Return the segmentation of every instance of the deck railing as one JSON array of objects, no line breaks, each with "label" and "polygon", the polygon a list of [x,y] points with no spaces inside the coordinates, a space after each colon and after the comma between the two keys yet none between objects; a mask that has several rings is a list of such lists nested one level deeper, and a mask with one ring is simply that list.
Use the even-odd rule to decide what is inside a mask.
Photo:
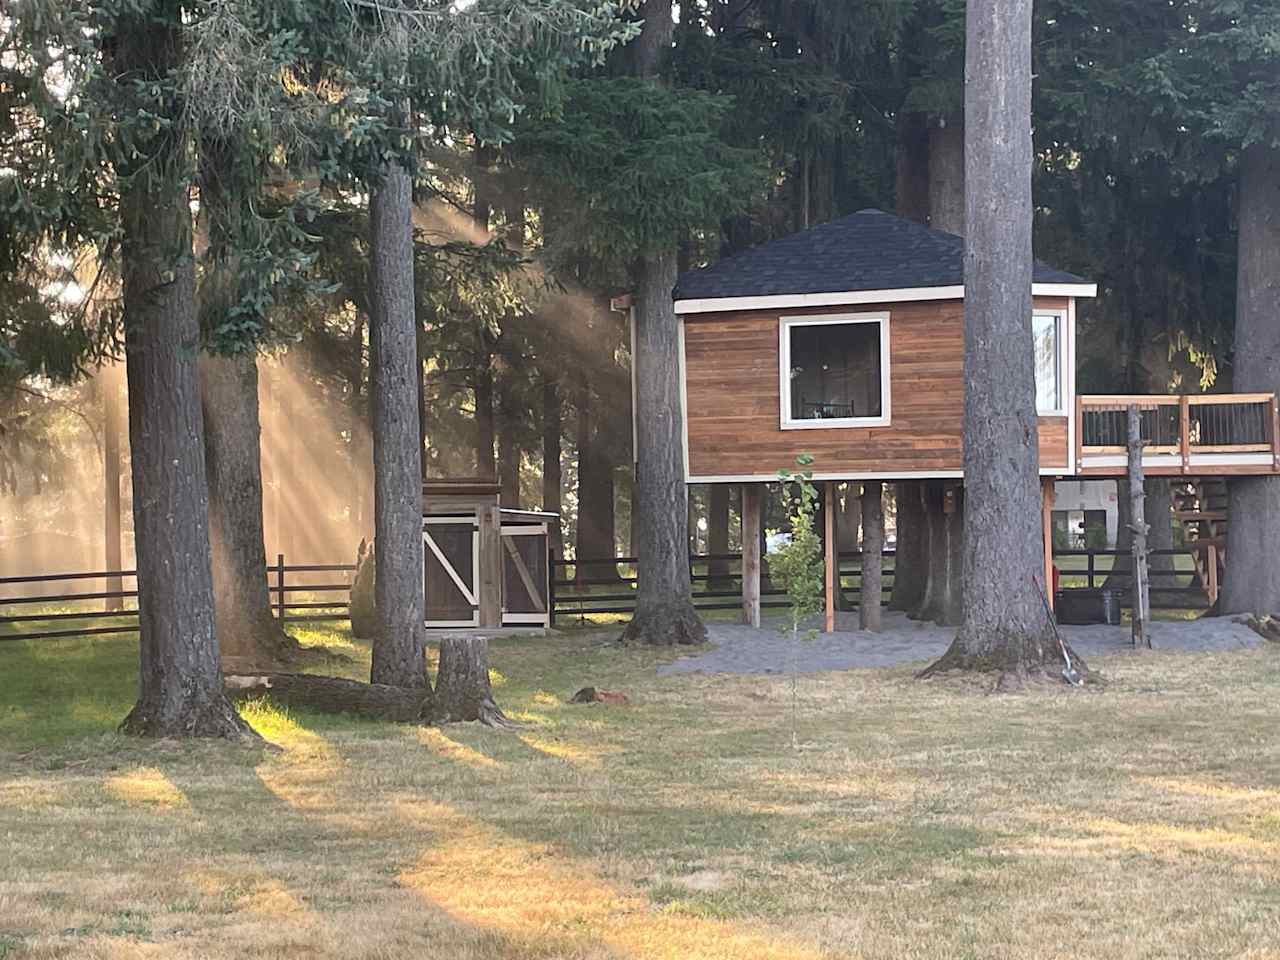
[{"label": "deck railing", "polygon": [[1081,396],[1077,398],[1076,423],[1077,462],[1088,469],[1091,457],[1097,465],[1116,466],[1115,459],[1126,455],[1128,408],[1138,406],[1145,459],[1166,472],[1195,473],[1199,468],[1246,466],[1258,468],[1252,472],[1280,472],[1280,423],[1276,395],[1271,393],[1183,395],[1185,396]]}]

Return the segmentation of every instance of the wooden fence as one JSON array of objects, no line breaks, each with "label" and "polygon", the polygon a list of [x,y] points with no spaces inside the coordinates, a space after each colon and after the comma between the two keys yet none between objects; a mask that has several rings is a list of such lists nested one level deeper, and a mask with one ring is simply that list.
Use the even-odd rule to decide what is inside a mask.
[{"label": "wooden fence", "polygon": [[[552,622],[565,617],[584,619],[591,614],[627,614],[635,611],[635,557],[583,561],[553,560],[552,601]],[[1126,604],[1132,576],[1122,563],[1113,571],[1117,559],[1129,558],[1128,552],[1113,550],[1054,550],[1054,560],[1061,573],[1061,589],[1091,591],[1107,587],[1120,593],[1122,604]],[[694,606],[701,610],[739,609],[741,605],[741,557],[740,553],[690,556]],[[1152,558],[1172,557],[1171,570],[1154,561],[1151,576],[1153,607],[1161,609],[1203,609],[1209,605],[1203,588],[1197,580],[1189,549],[1149,551]],[[839,554],[840,584],[846,607],[856,607],[861,583],[861,551],[848,551]],[[761,604],[763,608],[786,607],[785,593],[762,575]],[[882,593],[886,600],[892,592],[894,550],[885,550]],[[727,571],[711,572],[711,563],[729,564]]]},{"label": "wooden fence", "polygon": [[[131,570],[78,572],[0,578],[0,591],[21,594],[0,597],[0,641],[48,639],[128,633],[137,631],[136,572]],[[628,614],[634,612],[636,582],[634,556],[582,561],[559,559],[552,561],[551,602],[552,620],[571,618],[582,620],[592,614]],[[283,623],[342,621],[349,619],[349,595],[355,564],[287,564],[280,554],[268,569],[268,590],[277,619]],[[694,606],[701,610],[733,610],[741,607],[740,553],[690,556]],[[1105,585],[1127,594],[1131,577],[1127,571],[1111,569],[1126,553],[1114,550],[1056,550],[1054,554],[1065,591],[1099,590]],[[1156,562],[1152,571],[1153,606],[1171,609],[1204,609],[1208,602],[1191,564],[1189,550],[1152,550],[1152,558],[1171,557],[1174,570]],[[848,606],[856,606],[861,572],[861,553],[856,551],[840,553],[840,585]],[[88,581],[121,582],[121,589],[30,594],[24,588],[48,589],[47,584],[82,584]],[[762,578],[761,604],[765,609],[786,607],[785,593],[768,579],[767,570]],[[892,590],[894,550],[885,551],[883,591],[886,599]],[[55,625],[55,629],[21,630],[26,624]],[[52,613],[31,608],[58,606]]]},{"label": "wooden fence", "polygon": [[[605,559],[580,561],[560,559],[552,561],[552,623],[567,616],[583,620],[591,614],[623,614],[635,612],[636,557],[616,557]],[[690,571],[694,607],[700,610],[728,610],[741,608],[741,553],[690,555]],[[846,595],[860,587],[861,552],[841,552],[839,558],[841,587]],[[761,608],[786,608],[785,592],[768,579],[766,562],[761,584]],[[893,579],[892,566],[893,550],[885,551],[886,562],[882,589],[886,599],[891,592]]]},{"label": "wooden fence", "polygon": [[[94,636],[135,632],[138,628],[136,570],[45,574],[36,576],[0,578],[0,589],[7,593],[17,590],[17,595],[0,597],[0,608],[7,612],[0,616],[0,627],[14,630],[0,633],[0,641],[47,639],[78,636]],[[274,565],[268,566],[268,588],[276,618],[283,623],[347,620],[349,616],[349,596],[355,564],[287,564],[282,553]],[[24,588],[35,587],[46,590],[45,584],[72,584],[87,581],[121,582],[122,589],[51,593],[45,592],[29,593]],[[23,624],[76,623],[75,627],[23,632]],[[329,574],[322,582],[289,582],[290,576],[312,579],[317,574]],[[50,612],[28,609],[40,606],[74,607]],[[123,589],[125,580],[134,583],[132,589]],[[290,600],[290,594],[303,599]],[[325,594],[339,594],[330,599]]]}]

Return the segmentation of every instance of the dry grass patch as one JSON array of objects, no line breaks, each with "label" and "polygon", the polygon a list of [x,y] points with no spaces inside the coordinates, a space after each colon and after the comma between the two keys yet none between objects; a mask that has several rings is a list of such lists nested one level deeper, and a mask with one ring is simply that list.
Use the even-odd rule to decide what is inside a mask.
[{"label": "dry grass patch", "polygon": [[[493,643],[503,706],[526,725],[513,733],[466,725],[434,730],[282,711],[263,701],[245,711],[268,745],[138,743],[110,733],[133,693],[128,641],[39,652],[0,648],[0,957],[254,957],[640,960],[678,958],[1133,957],[1280,956],[1280,751],[1273,733],[1280,663],[1271,649],[1227,655],[1153,655],[1098,662],[1109,683],[1096,693],[1048,689],[992,698],[979,685],[916,683],[906,669],[799,677],[657,677],[652,667],[671,653],[619,650],[583,635]],[[568,695],[587,683],[628,692],[631,707],[568,706]],[[353,676],[367,669],[366,651],[351,644]]]}]

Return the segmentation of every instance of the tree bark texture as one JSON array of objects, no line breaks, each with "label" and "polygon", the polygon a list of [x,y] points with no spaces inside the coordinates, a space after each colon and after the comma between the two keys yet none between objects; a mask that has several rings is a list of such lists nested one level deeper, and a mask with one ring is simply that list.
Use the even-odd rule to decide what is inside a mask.
[{"label": "tree bark texture", "polygon": [[492,354],[488,351],[485,338],[481,335],[473,378],[473,386],[475,405],[475,436],[477,476],[482,479],[497,480],[497,462],[495,456],[495,442],[496,432],[494,402],[494,380],[492,364]]},{"label": "tree bark texture", "polygon": [[[121,726],[125,732],[153,737],[241,737],[251,732],[224,695],[215,627],[208,524],[208,505],[197,358],[200,348],[188,189],[182,178],[184,144],[163,132],[138,145],[143,154],[134,178],[126,178],[120,196],[123,236],[121,255],[139,613],[140,659],[138,701]],[[118,26],[114,70],[123,78],[154,82],[167,78],[179,62],[182,39],[176,13],[165,25],[148,16],[126,17]]]},{"label": "tree bark texture", "polygon": [[863,483],[861,496],[863,537],[862,548],[861,591],[859,612],[860,628],[877,633],[881,626],[882,584],[882,563],[884,544],[884,530],[882,506],[882,483]]},{"label": "tree bark texture", "polygon": [[928,162],[930,227],[957,235],[965,235],[965,142],[963,121],[959,118],[930,122],[928,138]]},{"label": "tree bark texture", "polygon": [[1148,629],[1150,614],[1150,581],[1147,557],[1147,525],[1145,521],[1145,503],[1142,460],[1143,454],[1140,414],[1137,405],[1129,405],[1127,422],[1127,475],[1130,498],[1129,510],[1132,545],[1133,588],[1131,593],[1132,613],[1132,639],[1134,647],[1149,648],[1151,644]]},{"label": "tree bark texture", "polygon": [[277,704],[288,707],[300,707],[327,713],[357,715],[390,722],[415,723],[428,722],[433,719],[433,697],[429,688],[423,687],[410,688],[373,683],[368,684],[348,679],[307,674],[283,673],[227,675],[226,688],[228,694],[238,699],[267,696]]},{"label": "tree bark texture", "polygon": [[[103,435],[104,511],[104,571],[119,571],[123,570],[122,545],[122,520],[119,388],[117,371],[113,364],[99,369],[97,382],[102,401]],[[123,592],[122,577],[107,577],[104,592]],[[106,598],[105,609],[109,611],[123,610],[122,597]]]},{"label": "tree bark texture", "polygon": [[723,588],[730,584],[730,561],[726,559],[718,559],[714,557],[727,555],[729,550],[730,498],[731,486],[723,484],[712,484],[708,496],[708,552],[713,558],[708,561],[707,572],[710,578],[709,585],[718,588]]},{"label": "tree bark texture", "polygon": [[702,643],[707,632],[692,604],[687,523],[688,504],[683,465],[677,323],[671,298],[676,278],[676,254],[672,251],[648,255],[637,267],[635,363],[637,391],[637,480],[634,499],[638,585],[636,610],[623,635],[624,641],[661,645]]},{"label": "tree bark texture", "polygon": [[577,393],[578,508],[576,534],[577,576],[589,579],[618,578],[617,565],[611,561],[616,555],[616,540],[613,466],[605,455],[596,427],[592,394],[588,384],[583,383]]},{"label": "tree bark texture", "polygon": [[1032,295],[1031,0],[970,0],[966,12],[965,136],[965,414],[963,435],[965,486],[962,624],[948,652],[925,673],[954,668],[996,670],[1018,682],[1027,674],[1059,675],[1061,657],[1035,572],[1043,567],[1042,513],[1031,323]]},{"label": "tree bark texture", "polygon": [[[1280,323],[1275,314],[1280,299],[1280,149],[1260,144],[1246,148],[1241,158],[1239,205],[1239,242],[1234,359],[1234,390],[1245,392],[1280,392]],[[1251,613],[1259,617],[1280,612],[1280,477],[1234,477],[1229,483],[1229,515],[1225,579],[1219,596],[1222,613]]]},{"label": "tree bark texture", "polygon": [[958,487],[950,488],[950,503],[948,496],[948,485],[943,481],[927,481],[924,485],[922,519],[926,532],[923,541],[925,545],[923,570],[925,581],[918,608],[911,611],[912,618],[933,621],[941,625],[954,626],[961,622],[962,610],[964,549],[963,490]]},{"label": "tree bark texture", "polygon": [[[545,379],[542,386],[542,505],[543,511],[559,515],[562,511],[562,475],[561,458],[562,436],[562,413],[559,387],[554,380]],[[549,528],[549,547],[556,558],[563,557],[563,538],[560,519],[551,522]]]},{"label": "tree bark texture", "polygon": [[520,469],[522,454],[518,440],[518,430],[517,413],[513,410],[511,400],[507,397],[501,405],[501,427],[498,438],[499,450],[498,464],[502,507],[513,509],[520,509]]},{"label": "tree bark texture", "polygon": [[901,112],[898,117],[896,135],[896,210],[899,216],[923,224],[929,223],[930,201],[929,154],[929,130],[926,116],[920,113]]},{"label": "tree bark texture", "polygon": [[417,325],[415,315],[411,177],[405,169],[394,164],[384,168],[382,181],[374,187],[370,198],[371,324],[376,330],[373,362],[378,372],[373,385],[373,438],[377,632],[373,640],[371,682],[409,688],[426,687],[424,605],[424,559],[422,529],[422,478],[417,399]]},{"label": "tree bark texture", "polygon": [[462,722],[479,721],[491,726],[506,726],[509,722],[493,699],[489,677],[488,642],[485,637],[465,636],[446,636],[441,639],[439,664],[435,692],[436,701],[434,715],[437,722]]},{"label": "tree bark texture", "polygon": [[263,524],[263,492],[261,468],[257,365],[253,354],[232,357],[204,356],[200,362],[205,454],[209,491],[209,510],[216,626],[221,655],[263,664],[289,660],[300,648],[274,617],[268,591]]},{"label": "tree bark texture", "polygon": [[893,581],[889,609],[910,612],[916,611],[921,605],[927,580],[927,554],[928,528],[922,503],[924,485],[919,481],[899,481],[896,485],[896,539]]},{"label": "tree bark texture", "polygon": [[630,57],[630,71],[633,75],[646,78],[656,78],[670,52],[674,33],[673,0],[645,0],[638,14],[644,22],[640,35],[631,41],[625,49]]}]

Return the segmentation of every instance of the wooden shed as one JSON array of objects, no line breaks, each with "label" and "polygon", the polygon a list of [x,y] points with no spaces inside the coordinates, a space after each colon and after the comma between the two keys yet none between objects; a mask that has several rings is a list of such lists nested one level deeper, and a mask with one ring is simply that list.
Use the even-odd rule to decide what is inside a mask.
[{"label": "wooden shed", "polygon": [[499,483],[488,479],[433,479],[423,483],[424,584],[427,627],[437,628],[549,627],[551,570],[548,543],[549,524],[560,522],[556,514],[502,508]]}]

